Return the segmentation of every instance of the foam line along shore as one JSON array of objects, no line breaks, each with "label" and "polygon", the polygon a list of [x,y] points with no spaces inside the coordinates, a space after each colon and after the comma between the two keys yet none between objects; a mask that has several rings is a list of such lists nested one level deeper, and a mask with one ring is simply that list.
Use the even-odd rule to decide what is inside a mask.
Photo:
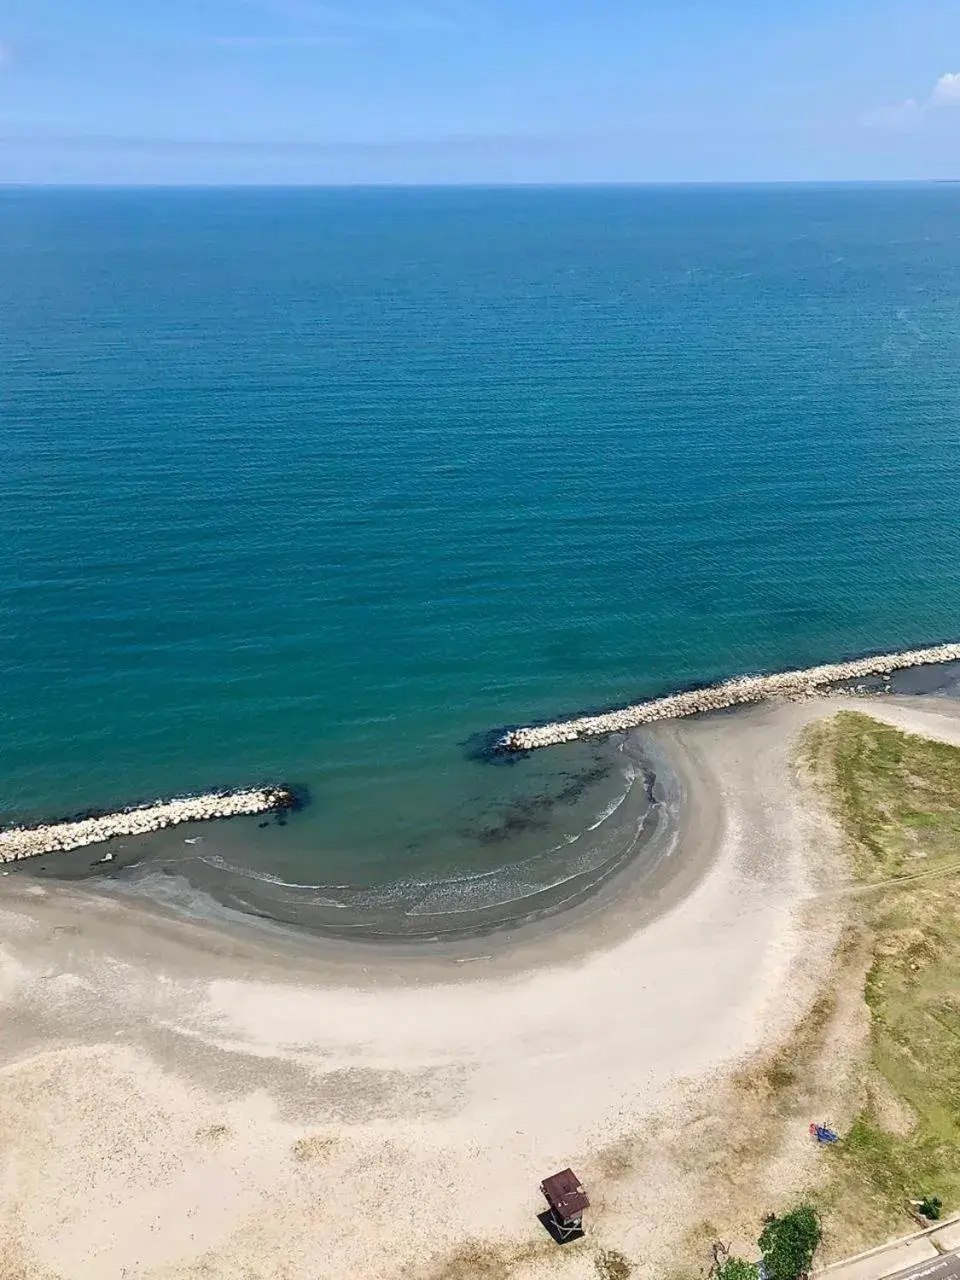
[{"label": "foam line along shore", "polygon": [[301,802],[292,787],[280,785],[242,790],[210,793],[161,801],[112,813],[88,815],[75,819],[32,826],[19,826],[0,831],[0,863],[10,863],[55,852],[64,852],[108,841],[116,837],[140,835],[184,823],[285,811],[297,808]]},{"label": "foam line along shore", "polygon": [[898,670],[960,660],[960,642],[920,648],[773,674],[738,677],[715,685],[641,702],[613,711],[511,730],[498,741],[499,749],[510,752],[521,752],[626,730],[652,723],[777,698],[796,699],[809,697],[842,681],[888,675]]}]

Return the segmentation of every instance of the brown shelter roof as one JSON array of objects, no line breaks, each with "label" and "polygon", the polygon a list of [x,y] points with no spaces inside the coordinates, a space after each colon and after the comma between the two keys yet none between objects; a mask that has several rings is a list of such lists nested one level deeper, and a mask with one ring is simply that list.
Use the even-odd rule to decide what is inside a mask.
[{"label": "brown shelter roof", "polygon": [[562,1221],[568,1221],[578,1216],[589,1204],[588,1198],[578,1177],[568,1168],[545,1179],[541,1184],[541,1190],[551,1208]]}]

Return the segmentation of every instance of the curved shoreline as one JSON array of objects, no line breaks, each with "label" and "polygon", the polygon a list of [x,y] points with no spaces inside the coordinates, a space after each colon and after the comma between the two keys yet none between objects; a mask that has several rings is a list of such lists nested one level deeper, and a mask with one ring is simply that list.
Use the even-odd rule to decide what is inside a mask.
[{"label": "curved shoreline", "polygon": [[628,730],[647,724],[764,701],[773,698],[800,699],[809,697],[842,681],[889,675],[899,670],[960,660],[960,643],[948,643],[925,648],[901,651],[766,675],[736,677],[718,684],[641,702],[610,712],[515,729],[502,736],[496,744],[502,752],[515,753]]},{"label": "curved shoreline", "polygon": [[683,754],[665,735],[644,734],[641,741],[630,736],[617,746],[618,768],[628,771],[626,786],[606,811],[583,813],[583,825],[557,844],[472,875],[365,888],[328,884],[292,884],[234,861],[227,836],[186,850],[155,837],[152,848],[123,849],[109,868],[60,862],[42,869],[55,878],[93,879],[103,888],[123,896],[157,902],[197,920],[235,919],[239,914],[259,928],[278,926],[321,941],[403,951],[452,946],[474,949],[480,940],[548,931],[598,899],[605,901],[622,892],[623,880],[658,883],[671,861],[686,784]]},{"label": "curved shoreline", "polygon": [[0,912],[9,900],[61,903],[64,911],[82,915],[94,932],[129,919],[133,938],[149,927],[164,947],[193,949],[194,941],[205,937],[211,954],[241,957],[264,973],[318,975],[338,988],[378,990],[403,988],[425,982],[458,985],[480,975],[514,980],[558,961],[578,963],[614,948],[679,907],[710,873],[719,854],[720,834],[725,826],[723,801],[699,745],[699,732],[692,737],[669,724],[657,727],[632,747],[655,759],[658,797],[632,851],[570,897],[563,895],[539,911],[522,910],[479,927],[405,934],[389,928],[376,930],[325,928],[234,895],[211,883],[197,883],[174,865],[154,867],[165,841],[175,842],[190,826],[142,837],[154,847],[125,866],[122,846],[115,860],[93,867],[80,852],[10,865],[8,878],[0,879]]},{"label": "curved shoreline", "polygon": [[239,791],[209,793],[191,797],[181,797],[130,808],[113,813],[90,815],[76,819],[33,826],[19,826],[0,831],[0,863],[11,863],[56,852],[65,852],[108,841],[117,837],[145,834],[184,823],[289,810],[299,803],[295,792],[288,786],[273,786]]},{"label": "curved shoreline", "polygon": [[[665,1273],[692,1227],[724,1199],[743,1147],[717,1145],[736,1071],[781,1047],[827,979],[847,907],[839,843],[825,809],[798,781],[793,759],[797,732],[820,716],[853,706],[936,739],[960,742],[960,705],[838,698],[663,725],[655,735],[679,746],[686,793],[679,845],[659,870],[667,884],[659,901],[629,876],[610,885],[610,902],[593,901],[564,924],[499,946],[383,951],[182,919],[155,906],[13,876],[0,882],[0,1004],[9,1032],[4,1041],[5,1141],[17,1169],[1,1208],[16,1228],[15,1245],[34,1272],[87,1280],[138,1269],[153,1280],[210,1266],[254,1272],[264,1259],[294,1277],[433,1275],[489,1237],[517,1277],[541,1274],[542,1252],[517,1271],[512,1252],[538,1241],[536,1177],[561,1159],[581,1171],[598,1204],[596,1239]],[[788,1115],[789,1142],[763,1170],[763,1204],[788,1159],[789,1189],[803,1181],[811,1148]],[[419,1189],[419,1213],[400,1221],[382,1189],[402,1181]],[[481,1220],[461,1191],[480,1168],[490,1193]],[[831,1111],[833,1082],[816,1078],[811,1107]]]}]

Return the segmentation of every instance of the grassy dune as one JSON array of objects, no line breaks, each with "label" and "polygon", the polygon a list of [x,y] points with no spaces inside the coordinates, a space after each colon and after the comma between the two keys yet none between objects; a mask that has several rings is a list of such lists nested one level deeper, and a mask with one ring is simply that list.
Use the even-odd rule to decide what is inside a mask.
[{"label": "grassy dune", "polygon": [[860,714],[844,713],[807,731],[805,759],[830,796],[862,888],[858,896],[859,916],[872,956],[864,993],[871,1013],[871,1058],[865,1102],[839,1149],[829,1152],[833,1174],[823,1193],[823,1209],[838,1225],[848,1216],[881,1232],[904,1218],[907,1201],[928,1194],[941,1196],[945,1211],[960,1209],[960,749],[902,733]]}]

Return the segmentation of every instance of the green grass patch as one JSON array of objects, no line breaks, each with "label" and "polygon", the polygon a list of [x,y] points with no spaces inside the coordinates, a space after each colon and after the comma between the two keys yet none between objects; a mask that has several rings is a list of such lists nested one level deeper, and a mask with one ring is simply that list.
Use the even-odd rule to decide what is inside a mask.
[{"label": "green grass patch", "polygon": [[827,723],[815,726],[809,731],[807,749],[812,758],[829,764],[839,803],[839,818],[853,841],[857,872],[863,879],[874,880],[912,874],[943,858],[960,858],[960,748],[905,734],[859,713],[843,712]]},{"label": "green grass patch", "polygon": [[873,959],[864,990],[872,1021],[872,1068],[882,1077],[890,1107],[872,1101],[858,1116],[839,1148],[829,1155],[835,1163],[836,1183],[829,1198],[837,1212],[843,1206],[886,1223],[905,1210],[908,1200],[940,1195],[948,1212],[960,1208],[960,749],[903,733],[860,714],[846,712],[807,731],[805,758],[829,790],[839,822],[847,835],[857,878],[876,887],[862,897],[862,912],[872,940]]}]

